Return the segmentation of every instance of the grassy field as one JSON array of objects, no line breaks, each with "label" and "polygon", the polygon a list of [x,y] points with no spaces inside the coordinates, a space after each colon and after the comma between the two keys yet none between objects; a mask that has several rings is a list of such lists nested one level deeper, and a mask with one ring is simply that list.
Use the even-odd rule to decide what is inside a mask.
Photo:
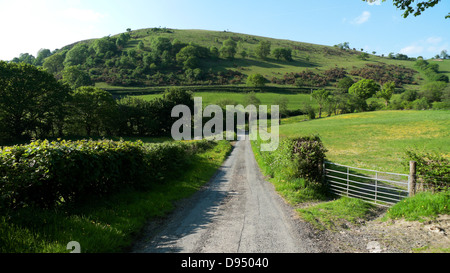
[{"label": "grassy field", "polygon": [[[301,109],[305,103],[310,104],[314,108],[318,107],[317,103],[310,95],[306,94],[290,94],[268,93],[256,93],[256,97],[261,101],[261,105],[269,105],[275,104],[276,100],[280,98],[284,97],[288,99],[288,110],[294,110]],[[217,104],[217,103],[226,99],[237,103],[238,104],[243,104],[247,95],[248,94],[229,92],[194,92],[194,97],[202,97],[203,101],[203,105]],[[162,96],[162,94],[155,94],[153,95],[143,95],[138,97],[148,100],[158,97]]]},{"label": "grassy field", "polygon": [[288,136],[318,134],[328,150],[327,159],[336,163],[383,171],[405,173],[405,169],[402,164],[406,149],[416,149],[429,152],[440,152],[450,157],[450,111],[379,111],[341,115],[303,122],[291,123],[287,120],[285,125],[280,125],[280,136]]}]

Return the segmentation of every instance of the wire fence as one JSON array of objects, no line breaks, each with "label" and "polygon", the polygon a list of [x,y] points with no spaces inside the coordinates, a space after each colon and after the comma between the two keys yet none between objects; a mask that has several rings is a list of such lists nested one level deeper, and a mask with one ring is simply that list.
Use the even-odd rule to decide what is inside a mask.
[{"label": "wire fence", "polygon": [[404,198],[408,197],[411,190],[411,175],[385,172],[354,167],[328,162],[324,162],[324,177],[330,191],[337,195],[363,199],[368,202],[378,205],[388,207],[400,201]]}]

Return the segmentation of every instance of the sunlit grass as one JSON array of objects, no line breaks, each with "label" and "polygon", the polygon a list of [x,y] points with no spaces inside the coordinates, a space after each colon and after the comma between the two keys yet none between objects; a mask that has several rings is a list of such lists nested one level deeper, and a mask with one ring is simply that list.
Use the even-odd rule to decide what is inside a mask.
[{"label": "sunlit grass", "polygon": [[407,149],[416,149],[429,152],[438,152],[450,157],[450,111],[379,111],[371,112],[341,115],[311,121],[292,123],[280,126],[280,136],[288,136],[318,134],[328,150],[327,159],[336,163],[378,170],[404,173],[403,158]]}]

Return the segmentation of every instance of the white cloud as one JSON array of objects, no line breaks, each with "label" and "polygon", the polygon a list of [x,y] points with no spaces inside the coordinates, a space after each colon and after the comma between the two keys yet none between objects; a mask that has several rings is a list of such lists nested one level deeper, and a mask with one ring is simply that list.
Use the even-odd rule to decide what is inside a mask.
[{"label": "white cloud", "polygon": [[446,40],[441,37],[431,37],[414,42],[410,45],[406,46],[400,50],[400,53],[405,54],[411,56],[418,56],[422,55],[433,56],[440,53],[444,49],[450,50],[449,43],[444,41]]},{"label": "white cloud", "polygon": [[427,43],[434,44],[440,44],[438,43],[442,42],[442,37],[429,37],[426,41]]},{"label": "white cloud", "polygon": [[371,0],[373,1],[368,0],[367,3],[370,5],[381,5],[381,0]]},{"label": "white cloud", "polygon": [[370,19],[371,15],[371,13],[367,11],[364,11],[361,15],[355,18],[352,22],[354,24],[362,24],[366,22]]},{"label": "white cloud", "polygon": [[412,45],[405,47],[400,50],[400,53],[408,55],[419,55],[423,53],[424,48],[423,46],[415,45]]}]

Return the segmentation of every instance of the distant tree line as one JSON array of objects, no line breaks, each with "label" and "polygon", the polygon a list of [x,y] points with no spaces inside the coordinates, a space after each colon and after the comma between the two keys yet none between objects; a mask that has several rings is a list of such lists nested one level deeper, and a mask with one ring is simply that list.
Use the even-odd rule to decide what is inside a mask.
[{"label": "distant tree line", "polygon": [[[336,85],[337,88],[332,90],[319,89],[312,92],[312,96],[318,104],[318,118],[322,117],[323,111],[327,112],[328,116],[349,113],[381,110],[384,109],[398,110],[407,109],[421,110],[432,109],[450,109],[450,85],[442,81],[436,81],[427,83],[419,90],[405,90],[400,93],[394,81],[388,81],[381,85],[371,79],[361,79],[355,83],[350,77],[345,77],[338,81]],[[303,105],[302,114],[307,114],[312,119],[316,117],[315,111],[309,105]],[[396,92],[401,94],[394,98]],[[384,102],[380,104],[378,99]]]},{"label": "distant tree line", "polygon": [[29,64],[21,63],[8,63],[1,61],[0,66],[0,116],[0,145],[7,143],[14,143],[20,141],[26,141],[32,138],[51,138],[71,136],[90,137],[99,136],[169,136],[172,124],[177,119],[171,118],[171,110],[175,105],[183,104],[193,108],[193,100],[192,93],[176,89],[167,90],[164,95],[151,101],[147,101],[136,98],[126,98],[115,101],[110,93],[92,86],[83,86],[73,89],[63,81],[59,81],[43,69]]}]

